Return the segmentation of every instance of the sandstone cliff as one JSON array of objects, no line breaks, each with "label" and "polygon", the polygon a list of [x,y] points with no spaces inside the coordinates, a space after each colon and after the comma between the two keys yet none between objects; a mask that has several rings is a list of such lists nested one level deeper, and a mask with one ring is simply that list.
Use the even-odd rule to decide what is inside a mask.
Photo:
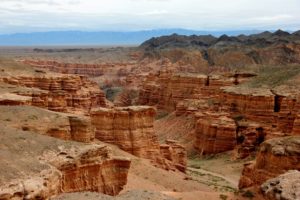
[{"label": "sandstone cliff", "polygon": [[300,143],[300,139],[297,135],[293,137],[289,137],[277,138],[269,140],[261,144],[260,149],[257,155],[256,160],[253,164],[249,164],[245,165],[239,184],[239,187],[242,188],[260,185],[267,180],[275,177],[279,175],[284,173],[289,170],[300,170],[300,157],[299,153]]},{"label": "sandstone cliff", "polygon": [[236,130],[237,128],[235,122],[224,113],[210,113],[197,113],[197,117],[198,121],[196,123],[195,133],[196,135],[196,139],[194,147],[198,150],[200,154],[214,154],[234,149],[236,142]]},{"label": "sandstone cliff", "polygon": [[84,145],[79,143],[71,142],[67,143],[50,137],[38,135],[28,131],[24,132],[13,128],[3,126],[0,137],[3,145],[0,147],[0,151],[2,156],[0,165],[2,169],[0,173],[0,199],[6,200],[15,199],[48,199],[55,195],[66,192],[94,191],[112,195],[118,194],[126,183],[128,170],[130,166],[130,160],[123,158],[118,158],[112,157],[109,149],[104,145]]},{"label": "sandstone cliff", "polygon": [[[3,86],[3,90],[7,90],[7,94],[1,96],[2,105],[19,105],[31,105],[46,108],[50,110],[62,112],[75,112],[77,111],[88,112],[91,108],[99,106],[106,106],[106,102],[104,93],[99,88],[97,84],[89,80],[85,76],[68,75],[64,75],[52,73],[39,72],[27,66],[23,66],[16,69],[7,67],[10,65],[2,65],[3,71],[0,75],[0,82]],[[11,89],[12,85],[18,87],[17,89]]]},{"label": "sandstone cliff", "polygon": [[169,141],[164,145],[159,145],[158,137],[154,130],[154,118],[156,114],[156,110],[152,107],[146,106],[132,106],[130,107],[118,107],[109,109],[107,108],[98,108],[91,111],[92,124],[95,126],[96,130],[95,138],[101,141],[117,145],[121,149],[139,157],[149,159],[156,165],[169,170],[176,168],[181,171],[185,171],[187,158],[185,148],[174,141]]}]

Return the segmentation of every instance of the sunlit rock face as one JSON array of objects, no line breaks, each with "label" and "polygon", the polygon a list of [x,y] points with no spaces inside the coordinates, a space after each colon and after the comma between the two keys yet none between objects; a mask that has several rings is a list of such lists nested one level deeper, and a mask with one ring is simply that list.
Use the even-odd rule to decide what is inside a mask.
[{"label": "sunlit rock face", "polygon": [[261,144],[260,149],[257,155],[255,163],[245,165],[242,174],[239,184],[239,187],[242,188],[248,187],[256,185],[260,185],[269,179],[277,176],[284,173],[289,170],[300,170],[300,156],[299,152],[300,146],[300,136],[293,136],[291,137],[286,137],[270,139],[265,142]]}]

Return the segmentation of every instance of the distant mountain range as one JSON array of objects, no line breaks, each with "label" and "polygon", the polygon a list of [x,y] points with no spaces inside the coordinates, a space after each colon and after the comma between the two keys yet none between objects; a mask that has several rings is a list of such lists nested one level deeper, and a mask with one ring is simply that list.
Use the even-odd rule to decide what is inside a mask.
[{"label": "distant mountain range", "polygon": [[12,34],[0,35],[0,46],[18,46],[59,45],[138,45],[149,39],[153,37],[159,37],[165,35],[170,35],[175,33],[181,35],[206,35],[210,34],[214,36],[220,36],[224,34],[231,36],[236,36],[241,34],[245,34],[245,35],[257,33],[263,31],[253,30],[227,31],[200,31],[181,29],[160,29],[158,30],[137,31],[131,32],[115,32],[105,31],[93,32],[71,31],[40,32],[28,33],[20,33]]}]

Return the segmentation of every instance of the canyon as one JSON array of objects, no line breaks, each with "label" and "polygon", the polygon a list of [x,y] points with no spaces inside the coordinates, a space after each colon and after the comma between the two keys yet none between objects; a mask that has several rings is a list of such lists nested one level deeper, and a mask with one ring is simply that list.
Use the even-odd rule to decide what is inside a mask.
[{"label": "canyon", "polygon": [[71,198],[92,199],[94,195],[104,194],[114,196],[118,199],[135,198],[142,193],[152,199],[245,199],[251,194],[254,199],[298,199],[298,182],[300,157],[299,153],[300,117],[300,65],[299,33],[287,33],[279,30],[275,32],[233,37],[223,35],[218,38],[211,36],[186,36],[172,35],[149,39],[139,47],[96,49],[90,55],[90,49],[80,49],[72,51],[62,49],[40,50],[18,50],[15,55],[11,53],[4,58],[0,58],[0,137],[2,142],[0,146],[0,199],[66,199]]}]

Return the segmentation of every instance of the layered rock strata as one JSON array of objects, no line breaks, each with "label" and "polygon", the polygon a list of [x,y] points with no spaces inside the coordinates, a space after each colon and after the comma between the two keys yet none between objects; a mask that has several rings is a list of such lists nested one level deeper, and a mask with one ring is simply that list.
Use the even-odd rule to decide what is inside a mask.
[{"label": "layered rock strata", "polygon": [[294,136],[290,137],[277,138],[268,140],[261,144],[260,149],[257,155],[255,163],[245,165],[242,174],[239,184],[239,187],[242,188],[260,185],[267,180],[275,177],[279,175],[284,173],[289,170],[300,170],[300,156],[299,152],[300,146],[300,136]]},{"label": "layered rock strata", "polygon": [[234,77],[214,76],[210,76],[198,74],[174,74],[167,72],[160,72],[157,77],[152,75],[147,78],[144,85],[142,87],[139,98],[139,104],[144,105],[156,105],[160,109],[170,111],[174,111],[178,103],[186,99],[207,99],[212,98],[218,95],[222,86],[234,85]]},{"label": "layered rock strata", "polygon": [[179,170],[183,172],[187,171],[186,170],[187,162],[187,153],[185,148],[176,141],[172,140],[166,140],[166,144],[161,144],[160,147],[160,152],[161,154],[166,160],[171,162],[171,166],[173,166],[173,165]]},{"label": "layered rock strata", "polygon": [[235,148],[237,141],[237,132],[236,134],[237,127],[234,120],[228,117],[228,114],[224,113],[211,113],[208,112],[204,113],[197,113],[197,119],[195,131],[196,139],[194,147],[202,154],[214,154],[222,152],[231,150]]},{"label": "layered rock strata", "polygon": [[263,141],[265,141],[266,136],[267,132],[264,127],[260,124],[255,122],[247,121],[242,121],[238,123],[237,124],[237,145],[235,149],[236,151],[236,157],[242,159],[247,157],[252,154],[256,152],[256,150]]},{"label": "layered rock strata", "polygon": [[[60,193],[88,191],[101,192],[111,195],[117,195],[122,189],[127,182],[127,176],[130,165],[130,160],[126,158],[118,158],[112,157],[109,149],[104,145],[84,145],[79,143],[69,142],[67,143],[50,137],[38,135],[31,132],[26,132],[3,126],[0,137],[3,144],[0,148],[2,159],[0,165],[5,171],[0,172],[0,199],[6,200],[31,199],[47,199]],[[14,141],[14,145],[11,145],[11,141]],[[31,148],[34,143],[35,148]]]},{"label": "layered rock strata", "polygon": [[187,156],[185,148],[176,142],[174,141],[169,141],[165,144],[159,145],[158,137],[154,130],[154,118],[156,114],[156,110],[152,107],[146,106],[132,106],[130,107],[117,107],[109,109],[107,108],[101,108],[93,109],[91,113],[92,123],[96,129],[95,138],[101,141],[117,145],[119,147],[123,150],[128,152],[138,157],[148,159],[152,161],[154,165],[169,170],[177,169],[184,172],[187,164]]},{"label": "layered rock strata", "polygon": [[122,149],[136,156],[153,160],[159,155],[159,145],[157,136],[154,131],[153,126],[154,117],[156,113],[155,109],[151,107],[145,106],[139,106],[135,107],[119,107],[110,109],[106,108],[97,108],[92,110],[91,115],[92,123],[96,129],[95,137],[101,141],[114,144],[118,146]]},{"label": "layered rock strata", "polygon": [[14,76],[4,77],[1,81],[9,85],[13,85],[17,86],[21,88],[35,88],[40,90],[28,92],[30,91],[23,92],[20,90],[14,93],[10,93],[1,96],[1,105],[31,105],[49,109],[54,111],[65,112],[75,110],[80,110],[88,112],[92,107],[102,106],[104,107],[106,106],[106,102],[104,93],[98,88],[97,84],[90,81],[85,77],[74,76],[68,75],[42,75],[32,74],[32,76]]}]

